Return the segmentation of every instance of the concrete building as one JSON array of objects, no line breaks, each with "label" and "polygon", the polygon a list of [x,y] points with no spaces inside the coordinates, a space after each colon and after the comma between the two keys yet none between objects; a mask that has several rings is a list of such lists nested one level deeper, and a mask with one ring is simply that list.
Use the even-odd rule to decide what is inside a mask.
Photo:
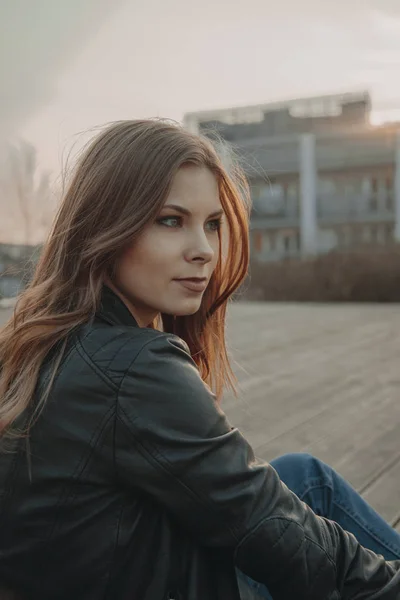
[{"label": "concrete building", "polygon": [[212,137],[218,136],[232,146],[250,181],[253,204],[251,227],[252,253],[260,260],[277,260],[288,257],[307,256],[342,248],[372,243],[385,244],[395,240],[400,242],[400,123],[377,127],[370,124],[371,101],[368,93],[356,93],[305,99],[253,107],[235,108],[185,115],[185,127]]}]

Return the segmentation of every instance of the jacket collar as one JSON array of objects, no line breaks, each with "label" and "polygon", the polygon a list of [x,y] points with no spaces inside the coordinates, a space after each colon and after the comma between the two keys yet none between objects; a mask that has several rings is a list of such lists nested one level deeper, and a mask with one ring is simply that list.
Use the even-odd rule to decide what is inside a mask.
[{"label": "jacket collar", "polygon": [[122,300],[108,286],[104,285],[102,290],[100,306],[96,314],[97,317],[112,325],[121,325],[138,327],[138,323],[135,319]]}]

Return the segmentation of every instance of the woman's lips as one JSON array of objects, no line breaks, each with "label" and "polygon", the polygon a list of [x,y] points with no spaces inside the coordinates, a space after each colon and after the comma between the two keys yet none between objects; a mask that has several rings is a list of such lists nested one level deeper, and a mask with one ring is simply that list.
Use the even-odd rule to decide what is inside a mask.
[{"label": "woman's lips", "polygon": [[207,285],[207,278],[188,278],[186,279],[177,279],[173,280],[182,285],[186,289],[193,292],[200,293],[206,289]]}]

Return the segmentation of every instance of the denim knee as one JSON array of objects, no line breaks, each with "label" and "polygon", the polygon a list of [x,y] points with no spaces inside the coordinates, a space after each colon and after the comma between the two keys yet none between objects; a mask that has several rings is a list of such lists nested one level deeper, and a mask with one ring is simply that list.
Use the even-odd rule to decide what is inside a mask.
[{"label": "denim knee", "polygon": [[301,498],[310,488],[319,487],[332,486],[331,475],[331,469],[319,459],[308,453],[287,453],[271,461],[271,464],[276,471],[283,482],[297,495]]},{"label": "denim knee", "polygon": [[325,464],[310,453],[286,453],[271,461],[271,465],[278,471],[282,471],[283,473],[297,471],[315,472],[315,475],[324,470]]}]

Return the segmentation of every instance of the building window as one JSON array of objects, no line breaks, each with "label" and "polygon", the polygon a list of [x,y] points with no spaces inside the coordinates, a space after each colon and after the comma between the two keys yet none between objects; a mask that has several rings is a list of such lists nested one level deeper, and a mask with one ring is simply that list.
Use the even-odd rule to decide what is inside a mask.
[{"label": "building window", "polygon": [[283,236],[283,240],[284,246],[285,254],[289,254],[290,252],[291,246],[290,241],[290,236],[286,235]]},{"label": "building window", "polygon": [[393,230],[393,225],[391,224],[386,224],[385,227],[385,241],[388,243],[390,243],[394,241]]},{"label": "building window", "polygon": [[253,235],[253,246],[256,253],[258,254],[262,252],[263,242],[263,233],[260,231],[255,231]]},{"label": "building window", "polygon": [[345,248],[349,247],[351,245],[352,239],[351,231],[350,227],[343,227],[338,231],[339,246]]},{"label": "building window", "polygon": [[322,178],[321,177],[318,181],[318,194],[321,195],[333,195],[337,192],[337,187],[334,181],[330,179]]},{"label": "building window", "polygon": [[394,191],[394,187],[393,176],[389,174],[386,178],[386,209],[389,211],[393,211],[394,207],[393,203]]},{"label": "building window", "polygon": [[280,184],[267,182],[258,185],[257,187],[253,187],[253,200],[255,212],[259,214],[274,216],[281,216],[285,213],[286,199],[285,188]]},{"label": "building window", "polygon": [[371,181],[371,187],[369,203],[369,207],[372,212],[377,212],[378,208],[378,179],[374,176]]},{"label": "building window", "polygon": [[370,235],[371,242],[374,244],[379,244],[381,240],[381,233],[379,225],[371,225],[370,232],[371,232]]},{"label": "building window", "polygon": [[299,191],[298,184],[295,180],[287,184],[286,195],[286,214],[289,216],[297,216],[299,213]]}]

